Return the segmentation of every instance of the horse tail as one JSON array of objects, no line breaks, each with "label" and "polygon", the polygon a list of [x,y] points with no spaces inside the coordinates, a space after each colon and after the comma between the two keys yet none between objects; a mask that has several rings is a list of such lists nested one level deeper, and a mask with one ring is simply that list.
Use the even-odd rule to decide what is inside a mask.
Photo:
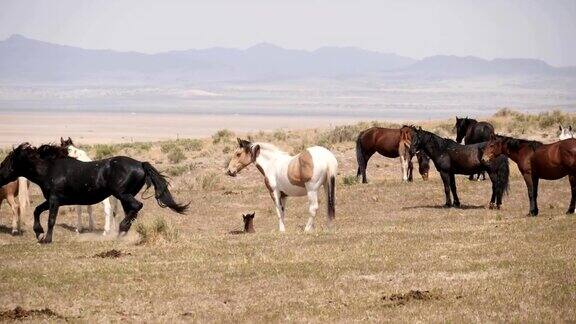
[{"label": "horse tail", "polygon": [[173,197],[168,188],[169,184],[164,175],[163,175],[148,162],[142,162],[142,166],[145,172],[146,176],[146,183],[148,187],[152,184],[155,190],[155,197],[159,206],[163,208],[167,207],[176,212],[182,214],[186,212],[190,203],[186,204],[179,204],[175,202]]},{"label": "horse tail", "polygon": [[363,176],[363,180],[364,182],[366,171],[367,161],[364,153],[364,149],[362,145],[362,139],[364,132],[361,132],[358,136],[356,142],[356,156],[358,165],[357,176],[357,177],[362,176]]},{"label": "horse tail", "polygon": [[502,155],[494,160],[493,167],[496,172],[496,179],[498,191],[503,195],[505,193],[507,194],[509,190],[509,162],[507,156]]},{"label": "horse tail", "polygon": [[28,187],[29,184],[27,179],[23,177],[19,177],[18,180],[18,193],[19,211],[20,215],[24,215],[26,210],[26,208],[30,206]]},{"label": "horse tail", "polygon": [[328,163],[328,170],[326,175],[327,191],[326,189],[327,195],[327,213],[329,225],[335,218],[335,207],[336,203],[335,198],[335,191],[336,183],[335,179],[336,177],[338,164],[336,159],[332,155],[332,159]]}]

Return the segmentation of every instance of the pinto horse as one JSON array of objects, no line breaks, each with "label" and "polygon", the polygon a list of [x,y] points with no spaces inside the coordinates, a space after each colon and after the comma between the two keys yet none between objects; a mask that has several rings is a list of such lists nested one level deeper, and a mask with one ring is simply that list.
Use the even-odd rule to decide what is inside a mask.
[{"label": "pinto horse", "polygon": [[559,129],[558,138],[560,140],[562,140],[570,138],[574,138],[574,133],[571,125],[567,126],[569,127],[564,127],[561,125],[559,125]]},{"label": "pinto horse", "polygon": [[[23,143],[11,151],[0,165],[0,186],[15,180],[20,176],[25,177],[39,186],[46,200],[34,209],[34,231],[39,243],[50,243],[58,212],[60,206],[73,205],[93,205],[112,195],[120,200],[126,216],[120,225],[120,232],[124,233],[129,230],[143,204],[135,199],[135,195],[140,191],[145,184],[149,187],[153,184],[155,191],[155,197],[160,207],[168,207],[177,213],[184,213],[190,204],[182,205],[175,202],[168,188],[168,183],[163,175],[158,172],[150,163],[137,161],[128,157],[119,156],[92,162],[82,162],[69,157],[67,149],[59,146],[49,145],[43,145],[37,148],[27,143]],[[45,236],[40,221],[40,214],[49,209],[48,230]]]},{"label": "pinto horse", "polygon": [[[377,127],[373,127],[363,131],[359,135],[356,142],[356,154],[358,166],[357,177],[362,176],[362,182],[367,184],[366,170],[368,162],[372,155],[376,152],[385,157],[392,158],[400,157],[403,176],[403,181],[412,181],[413,177],[413,168],[412,159],[413,155],[410,154],[408,149],[410,145],[412,132],[409,126],[404,126],[399,129],[394,129]],[[419,172],[424,180],[428,180],[429,166],[429,157],[418,151],[417,156],[419,164]]]},{"label": "pinto horse", "polygon": [[[117,209],[118,201],[112,197],[108,197],[102,201],[105,217],[105,222],[103,235],[108,235],[111,231],[112,224],[115,223],[114,217]],[[60,139],[61,143],[61,147],[65,147],[68,151],[68,156],[69,156],[83,162],[91,162],[92,160],[86,152],[74,146],[73,140],[69,137],[65,140],[62,138]],[[77,233],[81,233],[83,228],[82,223],[82,206],[76,206],[77,216],[77,225],[76,229]],[[87,205],[86,208],[88,215],[89,230],[93,232],[94,228],[93,209],[91,205]]]},{"label": "pinto horse", "polygon": [[310,216],[304,231],[311,231],[314,226],[314,220],[318,206],[318,191],[323,185],[327,198],[327,222],[329,229],[335,217],[335,178],[337,173],[338,163],[333,154],[324,147],[316,146],[307,148],[301,153],[295,156],[291,156],[271,144],[265,143],[254,143],[237,138],[239,147],[235,151],[228,165],[227,174],[234,177],[243,169],[253,163],[264,177],[265,184],[275,205],[279,221],[279,232],[285,232],[284,220],[287,196],[308,196]]},{"label": "pinto horse", "polygon": [[[490,123],[486,122],[478,122],[477,120],[468,118],[460,118],[456,117],[456,123],[454,127],[456,131],[456,142],[461,144],[464,139],[464,144],[473,144],[485,142],[490,140],[494,137],[495,133],[494,128]],[[480,174],[485,181],[485,175],[483,171],[482,173],[478,174],[478,180],[480,180]],[[470,175],[469,179],[472,180],[474,179],[474,175]]]},{"label": "pinto horse", "polygon": [[[492,182],[492,195],[490,201],[489,207],[499,209],[501,205],[503,194],[508,189],[509,171],[508,162],[506,156],[500,155],[488,163],[484,163],[481,159],[484,149],[487,143],[482,143],[467,145],[461,145],[450,139],[443,138],[430,132],[421,129],[413,127],[412,145],[409,147],[412,154],[420,150],[424,151],[432,160],[436,168],[440,173],[444,186],[446,200],[445,207],[460,207],[460,202],[457,193],[455,178],[455,174],[462,174],[467,175],[474,174],[485,171],[489,173],[490,178]],[[451,191],[454,199],[453,205],[450,196]]]},{"label": "pinto horse", "polygon": [[484,152],[483,159],[486,161],[490,161],[500,154],[506,155],[516,163],[526,183],[530,204],[529,216],[537,216],[539,211],[537,204],[538,189],[539,179],[552,180],[558,180],[568,175],[571,188],[571,199],[567,214],[571,214],[575,212],[576,194],[576,139],[571,138],[563,140],[550,144],[502,136],[498,136],[497,138],[489,142]]}]

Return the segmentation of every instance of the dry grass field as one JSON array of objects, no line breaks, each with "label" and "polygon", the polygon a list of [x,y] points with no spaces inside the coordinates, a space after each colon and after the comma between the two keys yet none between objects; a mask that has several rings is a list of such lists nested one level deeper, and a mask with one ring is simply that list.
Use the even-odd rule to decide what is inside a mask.
[{"label": "dry grass field", "polygon": [[[354,141],[358,130],[369,124],[329,129],[250,134],[255,140],[271,141],[291,152],[314,143],[329,145],[340,162],[335,230],[325,229],[326,211],[321,207],[314,234],[302,232],[308,215],[306,198],[289,198],[286,221],[287,232],[279,235],[274,210],[260,174],[254,167],[244,170],[236,179],[224,176],[224,165],[235,144],[235,135],[223,130],[209,139],[86,147],[92,156],[127,155],[150,161],[172,177],[172,189],[179,201],[193,201],[186,217],[160,208],[149,198],[130,234],[121,239],[101,236],[103,217],[101,205],[97,207],[97,232],[75,234],[75,210],[61,208],[52,244],[45,246],[35,243],[30,210],[27,214],[24,235],[15,237],[9,235],[10,214],[6,205],[2,206],[0,236],[0,322],[14,319],[94,322],[120,321],[275,322],[285,321],[302,322],[418,321],[435,322],[576,322],[576,216],[566,215],[570,191],[567,179],[554,182],[542,181],[539,199],[541,214],[535,218],[525,217],[529,206],[525,186],[513,161],[510,191],[500,211],[485,209],[490,197],[490,181],[470,181],[464,176],[457,177],[462,209],[443,209],[443,191],[440,178],[432,166],[430,181],[424,182],[416,172],[414,183],[401,183],[399,161],[378,157],[371,160],[368,167],[369,185],[354,182],[355,168]],[[499,132],[551,142],[556,139],[557,122],[575,120],[574,116],[558,113],[530,116],[504,111],[491,119]],[[242,213],[255,211],[255,234],[236,235],[229,232],[242,228]],[[423,127],[450,136],[452,120],[426,123]],[[32,206],[41,202],[38,190],[33,186]]]}]

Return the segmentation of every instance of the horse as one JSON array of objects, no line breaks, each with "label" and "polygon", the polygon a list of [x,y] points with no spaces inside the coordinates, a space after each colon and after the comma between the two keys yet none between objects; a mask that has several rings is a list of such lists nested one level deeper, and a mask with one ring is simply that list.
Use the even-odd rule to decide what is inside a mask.
[{"label": "horse", "polygon": [[[490,123],[486,122],[478,122],[477,120],[468,118],[460,118],[456,117],[456,123],[454,127],[456,131],[456,142],[462,144],[463,139],[465,144],[473,144],[480,143],[488,141],[493,138],[495,134],[494,127]],[[482,175],[482,179],[485,180],[485,173],[483,172],[477,175],[477,179],[480,180],[480,175]],[[469,180],[473,180],[475,175],[470,175]]]},{"label": "horse", "polygon": [[338,163],[334,155],[327,149],[319,146],[309,147],[296,156],[292,156],[269,143],[254,143],[238,138],[238,147],[233,154],[227,168],[227,175],[234,177],[243,169],[251,164],[255,164],[260,173],[264,176],[264,182],[274,203],[278,217],[280,232],[285,232],[284,220],[287,196],[307,196],[309,203],[309,218],[305,228],[306,233],[314,229],[314,220],[318,206],[318,191],[323,185],[327,198],[327,220],[328,228],[332,228],[332,223],[335,218],[335,180],[337,173]]},{"label": "horse", "polygon": [[[102,202],[105,215],[105,222],[103,234],[105,236],[111,232],[112,223],[115,228],[115,216],[117,211],[118,201],[111,196],[111,197],[104,199]],[[65,147],[68,151],[68,156],[69,156],[83,162],[91,162],[92,160],[86,152],[74,146],[73,140],[69,137],[65,140],[61,137],[60,141],[61,143],[61,147]],[[81,233],[83,228],[82,223],[82,205],[76,206],[77,216],[77,223],[76,232]],[[89,227],[89,231],[94,231],[93,209],[92,205],[87,205],[86,208],[88,215]]]},{"label": "horse", "polygon": [[[68,156],[68,149],[59,146],[46,144],[39,147],[32,146],[28,143],[22,143],[11,151],[0,164],[0,186],[15,180],[18,176],[23,176],[39,186],[46,200],[36,207],[34,211],[34,224],[33,228],[39,243],[51,243],[54,226],[60,206],[79,205],[93,205],[112,195],[121,201],[125,216],[119,227],[120,231],[119,235],[125,234],[130,228],[132,223],[143,206],[134,196],[146,185],[146,189],[153,185],[157,202],[162,208],[167,207],[176,212],[183,214],[188,208],[190,203],[184,205],[176,203],[168,188],[168,183],[164,176],[149,163],[138,161],[128,157],[119,156],[92,162],[82,162]],[[41,213],[49,209],[48,230],[44,235],[44,230],[40,223]]]},{"label": "horse", "polygon": [[[375,127],[370,128],[361,132],[357,138],[356,143],[356,155],[358,166],[357,177],[362,176],[362,182],[367,184],[366,170],[368,162],[372,155],[376,152],[385,157],[392,158],[400,157],[403,177],[403,181],[412,181],[413,177],[413,168],[412,159],[413,155],[410,155],[408,148],[410,144],[412,133],[409,126],[404,126],[398,129]],[[417,156],[419,164],[419,172],[424,180],[428,180],[429,166],[429,158],[424,154],[418,151]]]},{"label": "horse", "polygon": [[[25,212],[26,208],[29,204],[28,193],[28,181],[24,178],[20,177],[16,180],[8,183],[0,188],[0,207],[4,199],[6,199],[12,211],[13,216],[12,219],[12,226],[11,235],[17,235],[21,233],[21,217]],[[16,197],[18,198],[18,202],[16,202]]]},{"label": "horse", "polygon": [[[413,127],[412,143],[409,149],[413,155],[416,151],[421,150],[429,156],[440,173],[444,186],[446,200],[445,207],[460,207],[460,202],[457,193],[455,178],[455,174],[461,174],[468,175],[486,171],[489,175],[492,185],[492,194],[489,205],[490,209],[494,208],[499,209],[502,203],[503,194],[507,191],[509,179],[509,168],[506,156],[502,155],[499,156],[489,163],[483,163],[481,158],[487,142],[467,145],[462,145],[450,139],[443,138],[437,135],[419,128]],[[454,199],[454,203],[451,202],[450,191]]]},{"label": "horse", "polygon": [[567,214],[573,214],[575,209],[576,197],[576,139],[571,138],[548,144],[544,144],[540,142],[513,138],[502,136],[498,136],[497,138],[489,142],[484,152],[483,159],[489,161],[499,154],[504,154],[514,161],[517,165],[526,183],[530,205],[529,216],[537,216],[539,211],[537,204],[538,189],[539,179],[552,180],[557,180],[569,175],[569,180],[571,188],[571,199]]},{"label": "horse", "polygon": [[559,134],[558,136],[559,140],[562,140],[570,138],[574,138],[574,134],[572,128],[572,127],[570,124],[567,128],[562,126],[563,125],[559,125]]}]

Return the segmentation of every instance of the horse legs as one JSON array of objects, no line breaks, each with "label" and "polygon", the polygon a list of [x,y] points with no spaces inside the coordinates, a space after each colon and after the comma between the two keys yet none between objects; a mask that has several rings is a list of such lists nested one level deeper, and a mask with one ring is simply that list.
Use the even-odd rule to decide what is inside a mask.
[{"label": "horse legs", "polygon": [[76,231],[77,233],[81,233],[83,229],[82,220],[82,207],[81,205],[77,205],[76,207],[77,215],[77,224]]},{"label": "horse legs", "polygon": [[13,214],[12,221],[12,235],[17,235],[20,231],[20,210],[18,204],[17,204],[14,196],[10,194],[7,197],[8,204],[10,205]]},{"label": "horse legs", "polygon": [[310,214],[305,230],[307,232],[311,231],[314,227],[314,218],[315,218],[318,207],[318,202],[317,191],[315,190],[311,190],[307,192],[307,194],[309,202],[309,212]]},{"label": "horse legs", "polygon": [[451,207],[452,205],[450,194],[450,174],[446,172],[441,172],[441,176],[443,183],[444,187],[445,195],[446,200],[445,207]]},{"label": "horse legs", "polygon": [[93,206],[91,205],[87,205],[86,207],[88,215],[88,221],[89,223],[88,227],[90,232],[94,231],[94,227],[93,210]]},{"label": "horse legs", "polygon": [[401,165],[403,180],[405,182],[409,181],[408,180],[408,160],[405,155],[406,154],[400,154]]},{"label": "horse legs", "polygon": [[34,211],[33,214],[34,218],[34,222],[33,229],[35,233],[37,239],[39,239],[39,237],[44,231],[40,223],[40,217],[41,213],[49,209],[49,205],[48,201],[44,201],[44,202],[37,206]]},{"label": "horse legs", "polygon": [[538,207],[537,203],[538,191],[539,178],[533,175],[532,177],[533,193],[532,195],[533,199],[533,208],[531,214],[534,216],[538,215],[539,210]]},{"label": "horse legs", "polygon": [[569,178],[569,180],[571,188],[571,199],[569,207],[566,213],[568,214],[572,214],[575,212],[576,202],[576,175],[570,175]]},{"label": "horse legs", "polygon": [[112,213],[112,211],[113,213],[109,197],[103,200],[103,207],[105,215],[105,222],[103,234],[104,236],[110,233],[111,227],[111,223],[113,222]]},{"label": "horse legs", "polygon": [[534,184],[534,179],[538,179],[528,173],[524,174],[523,175],[527,188],[529,200],[530,205],[529,216],[535,216],[538,214],[538,210],[536,205],[535,202],[536,201],[535,197],[537,189],[537,183],[535,187]]},{"label": "horse legs", "polygon": [[284,212],[284,207],[282,204],[282,198],[280,192],[276,190],[275,189],[272,193],[272,197],[274,201],[276,210],[278,216],[279,222],[279,231],[281,232],[285,232],[284,217],[285,213]]},{"label": "horse legs", "polygon": [[58,201],[55,199],[50,199],[49,202],[49,209],[48,228],[47,232],[45,236],[39,239],[39,243],[43,244],[47,244],[52,242],[53,229],[56,222],[57,214],[58,216],[59,205]]},{"label": "horse legs", "polygon": [[408,181],[411,182],[413,181],[413,168],[412,157],[410,157],[408,161]]},{"label": "horse legs", "polygon": [[362,183],[368,183],[367,179],[366,172],[368,162],[371,157],[374,153],[375,152],[363,152],[363,160],[359,160],[358,163],[358,168],[357,177],[361,175],[362,177]]},{"label": "horse legs", "polygon": [[450,174],[450,188],[452,192],[453,200],[453,206],[457,207],[461,207],[460,206],[459,198],[458,198],[456,185],[455,176],[454,174]]},{"label": "horse legs", "polygon": [[121,202],[123,209],[125,213],[125,217],[122,221],[119,226],[119,234],[123,234],[127,233],[131,226],[133,221],[136,219],[138,212],[142,209],[143,205],[142,203],[135,199],[135,197],[129,194],[122,194],[117,197]]}]

